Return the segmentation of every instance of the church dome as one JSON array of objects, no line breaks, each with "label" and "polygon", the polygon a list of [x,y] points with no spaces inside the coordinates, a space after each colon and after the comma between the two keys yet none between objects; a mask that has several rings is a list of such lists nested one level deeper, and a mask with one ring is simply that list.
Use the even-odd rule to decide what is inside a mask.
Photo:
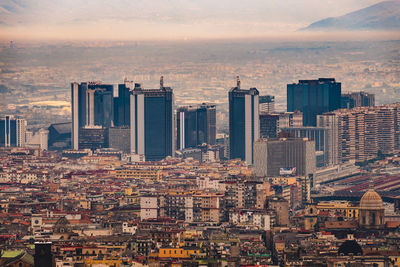
[{"label": "church dome", "polygon": [[370,209],[374,210],[377,209],[383,209],[383,203],[382,199],[378,193],[372,188],[370,188],[362,197],[360,201],[360,209]]}]

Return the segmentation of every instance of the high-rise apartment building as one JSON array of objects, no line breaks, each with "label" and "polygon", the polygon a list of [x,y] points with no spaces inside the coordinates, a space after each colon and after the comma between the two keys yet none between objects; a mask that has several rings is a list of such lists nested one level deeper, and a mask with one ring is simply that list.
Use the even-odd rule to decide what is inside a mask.
[{"label": "high-rise apartment building", "polygon": [[270,95],[267,95],[263,96],[259,96],[259,108],[260,112],[272,113],[275,112],[275,97]]},{"label": "high-rise apartment building", "polygon": [[375,106],[375,95],[373,94],[361,91],[359,92],[354,92],[342,94],[341,105],[342,108],[351,108],[349,109],[356,107],[371,107]]},{"label": "high-rise apartment building", "polygon": [[249,164],[253,164],[253,143],[259,139],[259,91],[255,88],[245,89],[241,89],[239,77],[237,77],[237,86],[233,88],[229,91],[229,116],[230,150],[230,159],[239,158]]},{"label": "high-rise apartment building", "polygon": [[174,124],[173,107],[174,99],[173,90],[169,87],[164,87],[163,80],[161,76],[159,89],[143,89],[140,84],[135,84],[134,88],[131,92],[131,97],[130,101],[131,107],[130,121],[131,129],[130,143],[131,147],[131,152],[136,154],[145,155],[146,160],[153,161],[161,160],[165,157],[174,155],[175,151],[175,137]]},{"label": "high-rise apartment building", "polygon": [[299,83],[295,84],[287,84],[287,111],[291,112],[296,110],[303,112],[303,126],[316,126],[316,117],[321,114],[341,108],[341,83],[336,82],[334,78],[320,78],[317,80],[299,80]]},{"label": "high-rise apartment building", "polygon": [[114,102],[113,95],[113,90],[114,86],[109,84],[103,84],[100,82],[84,82],[80,84],[75,82],[71,84],[72,118],[72,131],[71,136],[73,149],[79,149],[79,129],[86,126],[90,127],[95,126],[111,127],[113,124],[114,115],[113,114],[113,106]]},{"label": "high-rise apartment building", "polygon": [[315,142],[307,139],[297,138],[292,139],[282,138],[280,139],[260,139],[254,143],[254,172],[256,176],[262,177],[266,176],[268,177],[281,175],[285,173],[285,170],[291,170],[292,174],[305,176],[314,173],[316,169],[316,165]]},{"label": "high-rise apartment building", "polygon": [[196,106],[191,106],[181,107],[177,109],[177,149],[181,150],[182,149],[195,147],[203,144],[204,143],[211,145],[215,145],[216,141],[216,104],[211,104],[204,103]]},{"label": "high-rise apartment building", "polygon": [[23,147],[25,144],[26,133],[26,129],[27,123],[25,119],[15,117],[11,115],[7,115],[0,119],[0,146],[7,147]]},{"label": "high-rise apartment building", "polygon": [[326,124],[322,120],[330,120],[333,124],[331,130],[334,136],[337,136],[337,162],[340,163],[352,160],[358,162],[362,162],[377,157],[379,153],[390,154],[400,150],[399,116],[400,112],[400,103],[373,107],[358,107],[351,109],[343,109],[339,110],[319,116],[318,119],[322,125]]}]

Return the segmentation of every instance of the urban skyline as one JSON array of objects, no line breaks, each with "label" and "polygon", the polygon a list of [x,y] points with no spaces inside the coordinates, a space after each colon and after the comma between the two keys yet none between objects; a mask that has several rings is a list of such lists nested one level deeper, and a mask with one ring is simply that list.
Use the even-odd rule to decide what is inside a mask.
[{"label": "urban skyline", "polygon": [[400,0],[289,0],[285,1],[193,0],[129,0],[101,1],[0,0],[0,267],[192,267],[399,267],[400,260]]}]

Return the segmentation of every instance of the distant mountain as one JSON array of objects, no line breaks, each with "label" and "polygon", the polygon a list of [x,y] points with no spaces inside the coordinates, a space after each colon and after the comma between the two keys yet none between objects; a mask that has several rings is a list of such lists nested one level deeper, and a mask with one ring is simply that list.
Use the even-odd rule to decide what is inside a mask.
[{"label": "distant mountain", "polygon": [[392,1],[385,1],[357,11],[338,17],[334,17],[328,18],[315,22],[304,28],[299,29],[303,31],[318,31],[353,30],[400,30],[400,0],[396,0]]}]

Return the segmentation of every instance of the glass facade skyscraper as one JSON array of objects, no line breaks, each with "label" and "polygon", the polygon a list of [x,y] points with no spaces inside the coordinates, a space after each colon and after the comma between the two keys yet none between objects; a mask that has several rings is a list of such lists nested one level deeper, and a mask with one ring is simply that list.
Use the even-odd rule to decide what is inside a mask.
[{"label": "glass facade skyscraper", "polygon": [[240,89],[240,81],[238,76],[237,81],[237,86],[233,88],[229,91],[229,123],[230,153],[230,158],[232,159],[239,158],[249,164],[253,164],[253,143],[259,139],[259,92],[256,88],[244,89]]},{"label": "glass facade skyscraper", "polygon": [[317,80],[299,80],[299,83],[295,84],[287,84],[287,111],[291,112],[295,111],[299,111],[303,112],[303,126],[316,126],[316,117],[321,114],[341,108],[341,83],[336,82],[334,78],[320,78]]},{"label": "glass facade skyscraper", "polygon": [[17,118],[11,115],[7,115],[0,119],[0,146],[5,147],[23,147],[25,144],[25,140],[26,126],[27,124],[25,119]]},{"label": "glass facade skyscraper", "polygon": [[132,90],[134,85],[132,81],[128,81],[126,80],[125,79],[124,84],[119,84],[118,87],[118,96],[114,98],[114,126],[118,127],[123,126],[130,126],[130,90]]},{"label": "glass facade skyscraper", "polygon": [[114,113],[113,115],[114,108],[113,107],[114,103],[113,94],[114,86],[109,84],[103,84],[99,82],[84,82],[80,84],[76,83],[71,84],[72,117],[72,132],[71,136],[72,140],[72,149],[79,149],[79,129],[83,127],[91,127],[96,126],[109,127],[113,126]]},{"label": "glass facade skyscraper", "polygon": [[216,105],[204,103],[196,106],[191,106],[181,107],[177,109],[177,149],[181,150],[182,149],[195,147],[204,143],[212,145],[216,144]]},{"label": "glass facade skyscraper", "polygon": [[160,83],[160,89],[143,89],[140,84],[135,84],[135,88],[131,92],[131,97],[130,101],[131,105],[130,111],[131,139],[131,152],[136,154],[145,155],[146,160],[151,161],[155,161],[160,160],[168,156],[174,155],[175,149],[174,135],[175,130],[174,128],[173,105],[174,99],[173,90],[169,87],[164,87],[162,77]]}]

